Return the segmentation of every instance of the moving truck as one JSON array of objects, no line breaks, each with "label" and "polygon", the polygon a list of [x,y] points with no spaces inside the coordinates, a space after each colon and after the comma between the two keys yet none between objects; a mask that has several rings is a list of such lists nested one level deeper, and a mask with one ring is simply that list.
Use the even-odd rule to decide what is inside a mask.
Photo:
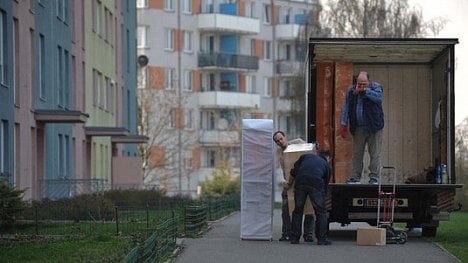
[{"label": "moving truck", "polygon": [[[327,205],[330,221],[345,224],[352,222],[367,222],[374,226],[377,221],[378,185],[367,185],[369,157],[366,150],[364,160],[364,169],[361,184],[346,184],[346,179],[350,176],[352,157],[352,135],[343,140],[339,134],[341,112],[347,89],[353,82],[353,76],[362,71],[367,71],[371,80],[376,81],[383,85],[384,99],[383,103],[385,126],[383,132],[383,140],[381,158],[382,166],[395,167],[396,179],[394,183],[390,174],[383,169],[381,175],[382,191],[391,192],[394,184],[396,188],[393,222],[406,222],[408,227],[421,227],[423,236],[435,236],[440,220],[449,220],[449,212],[456,210],[455,191],[463,186],[456,183],[455,162],[454,114],[455,104],[454,82],[455,50],[458,39],[402,39],[310,38],[308,45],[307,96],[307,141],[318,143],[321,149],[328,148],[332,155],[333,178],[328,192]],[[437,167],[446,169],[444,183],[436,183]]]}]

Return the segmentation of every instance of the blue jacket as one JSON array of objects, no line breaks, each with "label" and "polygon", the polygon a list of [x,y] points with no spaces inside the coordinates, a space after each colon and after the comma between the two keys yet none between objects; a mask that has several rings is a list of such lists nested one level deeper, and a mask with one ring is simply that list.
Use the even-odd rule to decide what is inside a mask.
[{"label": "blue jacket", "polygon": [[350,130],[353,135],[357,126],[364,126],[369,133],[374,133],[384,128],[384,116],[382,107],[383,95],[383,90],[381,84],[371,81],[367,87],[366,92],[362,94],[355,94],[353,93],[357,85],[350,86],[347,91],[345,103],[342,112],[341,125],[347,125],[349,119]]},{"label": "blue jacket", "polygon": [[306,186],[310,186],[317,189],[320,189],[326,192],[327,187],[331,176],[331,168],[327,161],[322,157],[318,155],[312,154],[304,154],[295,162],[293,167],[290,172],[291,176],[295,178],[295,186],[303,185]]}]

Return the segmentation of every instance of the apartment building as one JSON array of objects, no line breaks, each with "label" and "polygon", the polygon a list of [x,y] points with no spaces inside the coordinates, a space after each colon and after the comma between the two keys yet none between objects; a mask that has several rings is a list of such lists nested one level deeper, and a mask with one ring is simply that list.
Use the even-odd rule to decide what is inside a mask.
[{"label": "apartment building", "polygon": [[134,1],[126,0],[102,0],[80,1],[58,0],[36,0],[26,1],[15,0],[0,2],[0,124],[0,177],[23,191],[26,200],[47,198],[56,199],[118,187],[143,187],[141,167],[142,162],[135,144],[146,142],[145,137],[136,135],[137,100],[136,95],[136,11]]},{"label": "apartment building", "polygon": [[240,124],[242,118],[269,118],[274,120],[275,128],[285,131],[289,137],[305,137],[303,104],[305,99],[305,86],[303,76],[304,64],[306,60],[306,40],[318,23],[318,17],[321,7],[318,0],[287,1],[275,0],[139,0],[137,4],[137,41],[139,60],[138,82],[141,124],[140,128],[150,139],[145,150],[144,165],[145,183],[158,184],[169,193],[195,195],[201,183],[222,168],[234,175],[239,174],[240,162]]}]

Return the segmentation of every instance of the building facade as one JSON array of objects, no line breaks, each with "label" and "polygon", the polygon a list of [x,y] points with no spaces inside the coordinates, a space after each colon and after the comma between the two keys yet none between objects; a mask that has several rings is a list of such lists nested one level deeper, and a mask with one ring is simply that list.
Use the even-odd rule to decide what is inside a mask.
[{"label": "building facade", "polygon": [[1,1],[0,6],[1,35],[0,78],[0,120],[0,166],[1,178],[24,192],[24,199],[61,198],[118,187],[142,187],[141,159],[138,155],[136,143],[145,142],[145,137],[136,135],[136,11],[134,2],[127,0],[97,0],[87,1],[51,0]]},{"label": "building facade", "polygon": [[287,133],[289,137],[305,137],[304,116],[305,86],[303,77],[306,58],[306,40],[318,23],[318,17],[321,7],[317,0],[298,1],[264,0],[257,1],[241,0],[234,1],[216,0],[137,0],[138,27],[137,32],[139,63],[138,82],[141,124],[140,128],[150,139],[144,150],[145,182],[159,185],[171,193],[195,196],[201,183],[218,169],[226,169],[233,175],[239,174],[240,164],[240,124],[242,118],[273,118],[275,127]]}]

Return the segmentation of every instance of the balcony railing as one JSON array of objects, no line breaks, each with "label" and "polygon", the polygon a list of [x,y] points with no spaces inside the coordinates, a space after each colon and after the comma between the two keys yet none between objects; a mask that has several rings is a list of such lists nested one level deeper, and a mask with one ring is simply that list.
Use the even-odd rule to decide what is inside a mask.
[{"label": "balcony railing", "polygon": [[279,60],[276,64],[276,72],[277,74],[286,75],[292,75],[300,73],[302,69],[302,65],[303,63],[299,61],[283,60]]},{"label": "balcony railing", "polygon": [[260,23],[259,19],[252,18],[233,15],[210,13],[204,14],[198,14],[198,29],[201,31],[224,32],[230,32],[242,34],[260,34]]},{"label": "balcony railing", "polygon": [[198,66],[202,68],[210,67],[229,68],[251,70],[258,70],[259,66],[258,57],[252,56],[243,55],[235,54],[219,53],[215,52],[213,53],[203,52],[198,53]]},{"label": "balcony railing", "polygon": [[200,142],[201,144],[205,146],[210,145],[237,145],[240,143],[239,138],[239,132],[237,131],[232,131],[212,130],[201,131]]},{"label": "balcony railing", "polygon": [[198,105],[203,108],[239,108],[252,109],[260,107],[260,95],[258,94],[243,93],[237,92],[213,91],[209,91],[207,92],[202,92],[198,93]]}]

